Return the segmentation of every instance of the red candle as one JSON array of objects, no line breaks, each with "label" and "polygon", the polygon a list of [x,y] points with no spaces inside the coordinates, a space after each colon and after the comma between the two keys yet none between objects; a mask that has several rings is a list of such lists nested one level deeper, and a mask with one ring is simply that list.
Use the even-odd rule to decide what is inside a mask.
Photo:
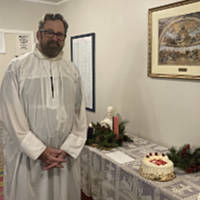
[{"label": "red candle", "polygon": [[118,116],[114,116],[113,119],[113,126],[114,130],[113,128],[115,135],[116,133],[116,138],[120,137],[119,136],[119,125]]}]

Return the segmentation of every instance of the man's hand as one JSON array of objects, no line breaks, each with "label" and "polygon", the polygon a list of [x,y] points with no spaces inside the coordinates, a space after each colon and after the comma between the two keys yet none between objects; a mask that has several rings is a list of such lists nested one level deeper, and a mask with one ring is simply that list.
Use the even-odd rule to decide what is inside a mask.
[{"label": "man's hand", "polygon": [[59,168],[63,168],[63,167],[62,163],[67,161],[65,159],[67,155],[67,153],[61,150],[50,147],[47,147],[43,153],[41,154],[39,158],[42,162],[44,166],[44,170],[47,170],[55,167]]}]

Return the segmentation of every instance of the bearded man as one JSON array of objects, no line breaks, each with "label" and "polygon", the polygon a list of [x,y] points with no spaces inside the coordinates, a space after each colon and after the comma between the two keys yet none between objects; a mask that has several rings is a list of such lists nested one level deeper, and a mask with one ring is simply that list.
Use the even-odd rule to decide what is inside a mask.
[{"label": "bearded man", "polygon": [[12,60],[9,65],[3,80],[0,93],[0,121],[3,125],[4,133],[3,139],[4,149],[4,200],[80,200],[80,176],[79,161],[78,157],[85,143],[87,126],[84,100],[80,76],[77,69],[72,63],[68,62],[63,59],[63,49],[66,37],[68,25],[61,14],[46,14],[41,22],[39,22],[39,28],[37,32],[37,37],[38,43],[33,51]]}]

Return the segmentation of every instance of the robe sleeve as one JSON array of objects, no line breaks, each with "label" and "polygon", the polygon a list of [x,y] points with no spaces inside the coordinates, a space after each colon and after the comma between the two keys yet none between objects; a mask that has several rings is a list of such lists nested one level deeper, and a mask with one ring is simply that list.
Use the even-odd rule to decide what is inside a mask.
[{"label": "robe sleeve", "polygon": [[62,143],[61,149],[68,153],[71,156],[76,159],[79,155],[85,144],[87,136],[87,121],[86,117],[85,100],[83,93],[83,90],[81,86],[81,81],[79,77],[77,92],[77,98],[76,96],[77,101],[75,104],[75,118],[72,130],[71,132],[63,144]]},{"label": "robe sleeve", "polygon": [[[5,131],[14,142],[17,148],[18,149],[23,152],[32,159],[36,160],[46,148],[46,147],[32,132],[29,127],[28,121],[25,114],[22,103],[20,102],[19,91],[19,82],[18,82],[16,70],[13,70],[14,66],[9,66],[8,70],[6,72],[1,86],[0,95],[0,120],[2,124]],[[10,65],[15,65],[14,63]]]}]

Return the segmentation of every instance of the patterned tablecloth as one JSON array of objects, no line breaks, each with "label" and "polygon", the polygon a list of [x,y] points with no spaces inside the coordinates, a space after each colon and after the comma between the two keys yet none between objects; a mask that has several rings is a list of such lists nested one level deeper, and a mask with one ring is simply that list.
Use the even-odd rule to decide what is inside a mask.
[{"label": "patterned tablecloth", "polygon": [[134,143],[125,143],[124,147],[121,147],[111,150],[111,152],[117,151],[121,151],[134,159],[135,160],[124,164],[120,164],[107,156],[108,151],[103,150],[101,151],[93,147],[85,146],[81,154],[81,182],[82,190],[87,196],[91,196],[95,200],[184,200],[200,200],[200,173],[186,174],[182,170],[175,169],[176,178],[168,182],[159,182],[148,180],[140,176],[138,170],[143,157],[150,152],[167,153],[168,149],[164,147],[143,139],[136,136],[133,136]]}]

